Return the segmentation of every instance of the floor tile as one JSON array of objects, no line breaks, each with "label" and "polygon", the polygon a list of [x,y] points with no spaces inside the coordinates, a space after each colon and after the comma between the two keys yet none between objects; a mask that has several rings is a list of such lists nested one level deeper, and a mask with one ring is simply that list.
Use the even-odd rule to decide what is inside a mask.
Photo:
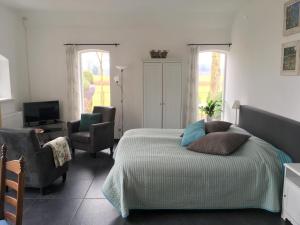
[{"label": "floor tile", "polygon": [[107,225],[290,225],[290,223],[282,221],[279,214],[270,213],[263,210],[230,210],[200,211],[174,211],[164,210],[152,211],[132,210],[128,218],[124,219],[120,216],[117,210],[113,208],[109,202],[105,200],[101,190],[103,184],[110,170],[113,165],[114,161],[109,155],[109,150],[97,153],[97,158],[92,158],[87,152],[76,150],[76,156],[70,164],[66,183],[64,185],[59,178],[54,184],[47,188],[48,195],[41,196],[38,189],[26,189],[25,192],[23,225]]},{"label": "floor tile", "polygon": [[104,199],[85,199],[82,203],[76,214],[73,219],[71,224],[74,225],[121,225],[125,224],[126,220],[122,219],[116,210]]},{"label": "floor tile", "polygon": [[78,199],[36,199],[34,203],[31,207],[30,211],[24,212],[23,219],[23,225],[69,225],[76,212],[79,207],[82,200]]},{"label": "floor tile", "polygon": [[45,189],[46,194],[45,195],[41,195],[39,191],[39,189],[34,188],[26,189],[25,198],[28,199],[68,199],[77,198],[81,199],[84,198],[92,182],[92,180],[84,180],[86,179],[80,180],[68,180],[64,183],[60,182],[62,181],[57,181]]},{"label": "floor tile", "polygon": [[106,171],[99,171],[92,182],[92,183],[87,193],[86,198],[105,198],[102,192],[102,187],[109,172],[109,170],[104,170]]}]

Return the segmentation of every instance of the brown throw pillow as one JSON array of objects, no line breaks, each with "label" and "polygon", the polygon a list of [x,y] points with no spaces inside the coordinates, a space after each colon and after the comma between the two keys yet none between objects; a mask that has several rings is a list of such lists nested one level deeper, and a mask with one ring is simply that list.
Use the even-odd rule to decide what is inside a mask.
[{"label": "brown throw pillow", "polygon": [[228,130],[232,124],[232,123],[227,122],[223,121],[213,121],[209,122],[206,122],[205,126],[206,132],[207,133],[219,132],[223,132]]},{"label": "brown throw pillow", "polygon": [[188,146],[189,150],[197,152],[202,153],[217,155],[229,155],[234,152],[250,138],[250,136],[248,135],[240,134],[236,133],[220,132],[214,132],[216,133],[211,133],[194,142]]}]

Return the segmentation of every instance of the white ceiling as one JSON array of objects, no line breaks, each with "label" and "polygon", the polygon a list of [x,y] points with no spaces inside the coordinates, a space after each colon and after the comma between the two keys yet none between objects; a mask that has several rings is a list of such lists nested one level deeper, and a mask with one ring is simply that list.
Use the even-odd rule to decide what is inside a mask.
[{"label": "white ceiling", "polygon": [[0,3],[16,10],[23,16],[28,19],[28,24],[35,25],[45,25],[66,26],[70,25],[83,26],[89,26],[94,25],[115,27],[118,26],[138,26],[143,27],[156,26],[174,26],[195,29],[199,28],[206,29],[231,29],[235,14],[244,3],[252,0],[0,0]]},{"label": "white ceiling", "polygon": [[146,12],[165,11],[167,14],[171,11],[188,13],[191,12],[235,12],[246,0],[0,0],[0,2],[8,6],[19,10],[56,11],[92,11],[109,13],[110,12]]}]

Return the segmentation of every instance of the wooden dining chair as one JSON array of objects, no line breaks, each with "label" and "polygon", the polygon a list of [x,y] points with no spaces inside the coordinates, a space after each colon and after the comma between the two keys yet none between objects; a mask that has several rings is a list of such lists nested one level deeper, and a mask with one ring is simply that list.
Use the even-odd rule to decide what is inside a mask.
[{"label": "wooden dining chair", "polygon": [[[4,225],[8,224],[8,221],[16,225],[22,225],[23,207],[24,185],[24,161],[23,156],[18,160],[7,161],[7,148],[4,144],[1,148],[1,168],[0,176],[1,174],[0,187],[0,225]],[[9,196],[6,192],[7,187],[15,191],[16,193],[16,197]],[[6,174],[8,171],[16,175],[16,180],[7,179]],[[5,203],[10,205],[15,208],[15,212],[7,211],[5,209]]]}]

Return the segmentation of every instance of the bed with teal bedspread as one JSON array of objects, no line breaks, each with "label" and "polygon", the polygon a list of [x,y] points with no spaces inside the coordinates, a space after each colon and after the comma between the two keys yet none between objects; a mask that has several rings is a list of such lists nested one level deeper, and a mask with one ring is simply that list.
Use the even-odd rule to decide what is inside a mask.
[{"label": "bed with teal bedspread", "polygon": [[[115,155],[115,163],[106,180],[103,187],[103,192],[107,199],[124,217],[128,217],[130,209],[230,209],[253,208],[265,209],[272,212],[279,212],[281,208],[281,196],[283,180],[282,165],[291,161],[287,155],[259,138],[253,136],[233,154],[229,156],[220,156],[197,153],[188,150],[180,145],[182,130],[140,129],[127,131],[118,144]],[[246,131],[232,126],[228,132],[236,132],[247,133]]]}]

